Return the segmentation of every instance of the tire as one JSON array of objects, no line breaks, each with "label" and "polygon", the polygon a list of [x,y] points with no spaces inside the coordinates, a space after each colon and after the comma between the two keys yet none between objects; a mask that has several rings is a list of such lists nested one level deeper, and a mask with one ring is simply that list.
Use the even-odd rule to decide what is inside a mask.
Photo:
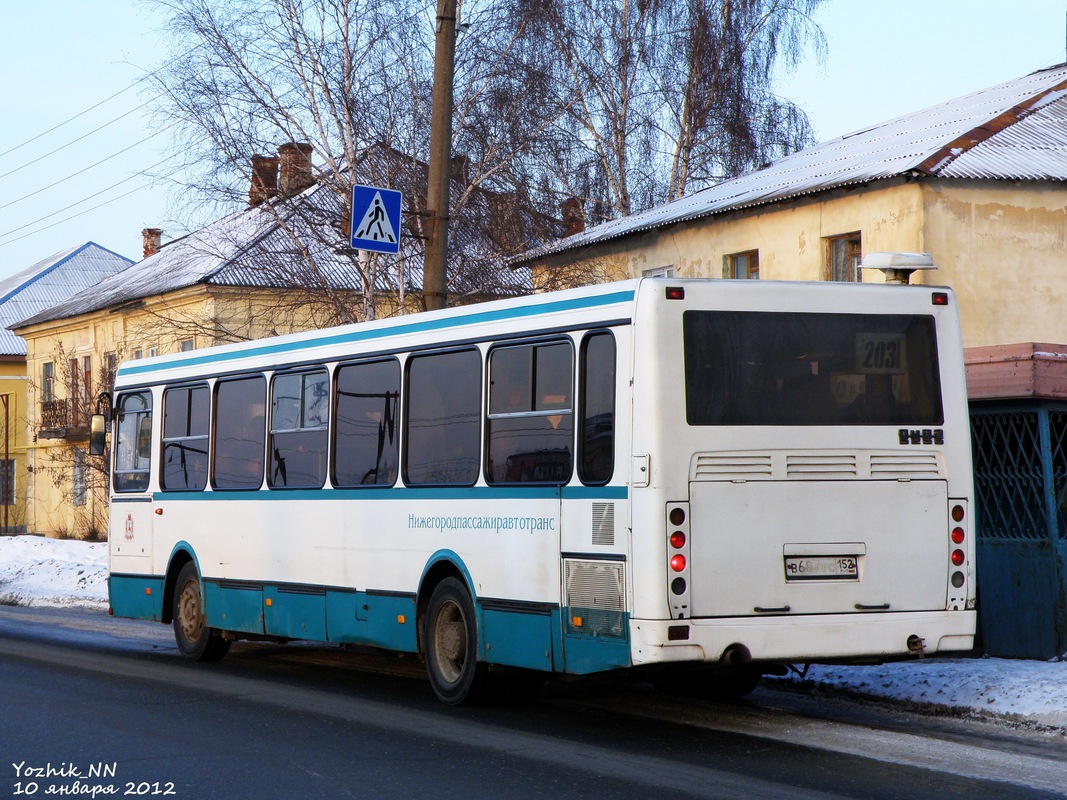
[{"label": "tire", "polygon": [[433,590],[423,622],[423,644],[428,676],[433,690],[438,699],[450,706],[475,702],[484,690],[487,679],[487,665],[478,662],[478,634],[474,606],[465,585],[456,578],[450,577],[440,582]]},{"label": "tire", "polygon": [[197,661],[213,661],[221,659],[227,652],[231,643],[224,639],[215,631],[207,626],[203,611],[203,596],[201,582],[194,562],[189,562],[181,568],[174,590],[172,615],[175,638],[179,650],[184,657]]}]

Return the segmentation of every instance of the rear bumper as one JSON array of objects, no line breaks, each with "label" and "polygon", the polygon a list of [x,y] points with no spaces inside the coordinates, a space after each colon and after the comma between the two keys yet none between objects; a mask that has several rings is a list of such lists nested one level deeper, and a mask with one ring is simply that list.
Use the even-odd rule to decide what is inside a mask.
[{"label": "rear bumper", "polygon": [[[912,636],[924,640],[924,654],[965,651],[973,648],[977,615],[975,611],[943,611],[870,614],[856,614],[683,620],[653,620],[631,619],[632,660],[634,665],[685,662],[717,663],[727,650],[741,646],[750,654],[753,661],[786,662],[804,662],[891,659],[912,656],[907,643]],[[688,640],[668,640],[668,628],[688,626]]]}]

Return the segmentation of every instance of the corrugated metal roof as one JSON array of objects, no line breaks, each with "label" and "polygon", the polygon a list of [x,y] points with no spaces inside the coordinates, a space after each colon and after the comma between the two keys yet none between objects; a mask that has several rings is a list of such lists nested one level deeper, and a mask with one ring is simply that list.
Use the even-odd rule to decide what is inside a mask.
[{"label": "corrugated metal roof", "polygon": [[[115,307],[203,283],[224,286],[268,288],[324,288],[361,291],[362,282],[352,254],[334,249],[345,240],[336,227],[346,213],[338,193],[319,183],[295,197],[241,209],[193,233],[165,245],[158,253],[42,312],[20,319],[20,327]],[[452,223],[449,247],[449,293],[458,296],[477,293],[487,284],[479,270],[492,270],[498,295],[527,294],[533,281],[528,269],[512,270],[503,263],[503,251],[485,240],[484,229],[460,224],[472,214],[485,214],[498,195],[479,190],[474,192],[462,217]],[[357,170],[360,174],[381,175],[379,160],[403,161],[402,169],[388,169],[393,181],[374,183],[404,190],[405,202],[424,193],[426,165],[395,152],[372,147]],[[405,236],[400,239],[407,292],[421,291],[423,242],[418,238]],[[375,276],[378,291],[395,290],[398,284],[394,257]],[[518,232],[528,227],[521,218],[514,227]]]},{"label": "corrugated metal roof", "polygon": [[80,290],[87,288],[133,264],[131,260],[91,242],[56,253],[21,272],[0,282],[0,354],[25,356],[26,352],[25,341],[6,328],[10,325],[62,302]]},{"label": "corrugated metal roof", "polygon": [[652,209],[611,221],[524,254],[513,260],[513,264],[524,265],[543,257],[672,224],[833,189],[910,174],[972,179],[1067,180],[1067,65],[1059,65],[816,145],[784,158],[764,168]]}]

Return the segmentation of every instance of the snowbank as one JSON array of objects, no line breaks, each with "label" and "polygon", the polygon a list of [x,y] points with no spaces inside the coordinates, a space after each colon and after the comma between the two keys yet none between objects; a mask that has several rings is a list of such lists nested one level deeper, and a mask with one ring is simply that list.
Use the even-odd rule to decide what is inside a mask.
[{"label": "snowbank", "polygon": [[27,606],[60,606],[98,608],[107,608],[107,544],[67,540],[58,540],[32,536],[0,536],[0,604]]},{"label": "snowbank", "polygon": [[821,691],[830,690],[850,695],[887,700],[968,716],[994,717],[1067,731],[1067,661],[1060,659],[1048,662],[990,658],[936,658],[872,666],[811,666],[804,679],[794,678],[789,681]]}]

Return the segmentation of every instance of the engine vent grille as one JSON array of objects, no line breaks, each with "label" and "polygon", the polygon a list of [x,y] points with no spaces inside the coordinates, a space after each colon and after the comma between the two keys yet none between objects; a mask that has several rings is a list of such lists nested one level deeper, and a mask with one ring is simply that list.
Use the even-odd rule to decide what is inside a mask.
[{"label": "engine vent grille", "polygon": [[941,473],[938,455],[934,453],[910,453],[901,455],[889,454],[872,454],[870,461],[870,469],[872,478],[898,478],[927,479],[940,477]]},{"label": "engine vent grille", "polygon": [[819,478],[852,477],[857,476],[857,459],[854,454],[838,453],[812,455],[789,455],[786,459],[786,475],[790,478],[798,478],[811,477]]},{"label": "engine vent grille", "polygon": [[745,480],[772,477],[772,460],[770,454],[702,454],[697,457],[695,468],[695,480]]},{"label": "engine vent grille", "polygon": [[592,534],[592,544],[597,545],[613,546],[615,542],[615,504],[595,502],[592,505],[592,518],[591,522]]},{"label": "engine vent grille", "polygon": [[573,560],[565,560],[566,601],[568,607],[621,611],[625,610],[624,570],[624,562]]}]

